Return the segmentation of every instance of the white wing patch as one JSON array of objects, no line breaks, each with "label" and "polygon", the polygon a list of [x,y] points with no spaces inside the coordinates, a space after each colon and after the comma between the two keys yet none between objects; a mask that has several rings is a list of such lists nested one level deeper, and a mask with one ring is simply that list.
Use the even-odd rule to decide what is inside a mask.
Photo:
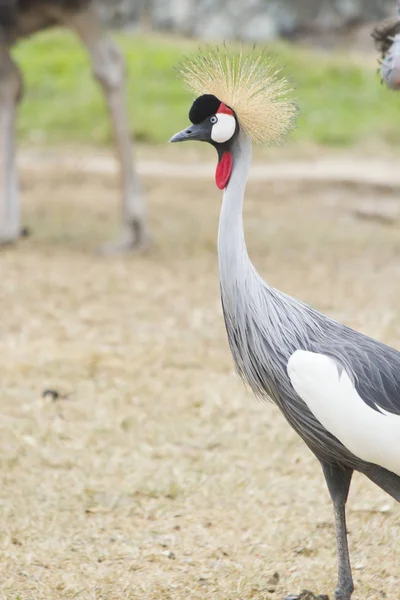
[{"label": "white wing patch", "polygon": [[288,361],[287,372],[294,389],[320,423],[357,457],[368,462],[379,465],[400,476],[400,415],[395,415],[385,411],[381,414],[368,406],[361,398],[345,370],[339,374],[338,365],[333,359],[325,355],[297,349]]}]

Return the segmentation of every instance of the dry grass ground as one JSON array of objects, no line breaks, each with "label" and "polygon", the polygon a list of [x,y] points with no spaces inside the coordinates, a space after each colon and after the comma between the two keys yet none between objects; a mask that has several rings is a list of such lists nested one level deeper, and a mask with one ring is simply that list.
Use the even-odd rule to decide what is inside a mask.
[{"label": "dry grass ground", "polygon": [[[82,600],[281,600],[287,592],[306,588],[332,594],[335,582],[335,548],[331,506],[318,464],[273,406],[259,404],[234,375],[220,309],[215,245],[220,197],[212,182],[145,180],[155,244],[149,256],[102,259],[93,252],[97,244],[113,234],[117,188],[112,176],[24,173],[25,223],[32,228],[33,236],[0,254],[1,284],[0,354],[1,358],[0,593],[1,600],[77,599]],[[348,210],[363,194],[379,196],[383,192],[338,186],[275,184],[252,183],[247,193],[246,220],[250,252],[259,270],[273,284],[365,332],[400,347],[400,239],[398,228],[353,219]],[[357,589],[353,600],[398,599],[399,569],[400,510],[393,500],[361,477],[355,477],[348,510],[351,549]],[[54,388],[69,397],[55,401],[41,396],[45,388]],[[268,581],[276,570],[281,577],[274,593]]]}]

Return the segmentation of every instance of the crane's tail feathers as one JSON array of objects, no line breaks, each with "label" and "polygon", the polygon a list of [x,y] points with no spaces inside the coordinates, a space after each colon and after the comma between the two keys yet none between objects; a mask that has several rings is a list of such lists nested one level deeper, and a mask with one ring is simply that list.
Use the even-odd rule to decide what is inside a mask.
[{"label": "crane's tail feathers", "polygon": [[360,468],[360,471],[378,486],[400,503],[400,477],[392,472],[385,469],[376,465],[369,464],[365,469]]}]

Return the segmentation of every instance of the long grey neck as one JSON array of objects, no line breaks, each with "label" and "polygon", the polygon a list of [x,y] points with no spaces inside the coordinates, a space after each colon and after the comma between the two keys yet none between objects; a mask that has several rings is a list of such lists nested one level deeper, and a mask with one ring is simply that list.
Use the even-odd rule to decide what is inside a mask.
[{"label": "long grey neck", "polygon": [[225,309],[229,310],[231,314],[236,312],[235,308],[240,292],[246,289],[249,278],[254,278],[255,270],[248,256],[245,240],[242,214],[245,189],[252,158],[252,149],[251,140],[244,132],[240,131],[233,150],[233,167],[231,176],[228,184],[224,191],[219,223],[218,238],[218,252],[221,293]]}]

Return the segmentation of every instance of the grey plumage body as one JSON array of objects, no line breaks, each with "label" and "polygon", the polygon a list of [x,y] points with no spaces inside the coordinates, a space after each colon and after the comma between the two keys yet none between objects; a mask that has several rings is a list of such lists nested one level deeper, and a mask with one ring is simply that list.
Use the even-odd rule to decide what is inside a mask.
[{"label": "grey plumage body", "polygon": [[307,305],[273,288],[265,283],[252,265],[247,252],[243,228],[242,209],[244,188],[251,159],[251,141],[241,132],[236,143],[233,171],[229,185],[225,190],[219,230],[219,262],[222,304],[229,343],[238,373],[246,381],[257,396],[275,401],[288,421],[319,459],[329,464],[339,464],[363,472],[400,502],[400,477],[379,466],[366,463],[355,456],[318,422],[305,403],[295,392],[287,372],[288,359],[298,349],[325,354],[336,360],[338,369],[346,370],[366,404],[378,412],[381,408],[394,414],[400,415],[400,355],[398,351],[329,318]]}]

